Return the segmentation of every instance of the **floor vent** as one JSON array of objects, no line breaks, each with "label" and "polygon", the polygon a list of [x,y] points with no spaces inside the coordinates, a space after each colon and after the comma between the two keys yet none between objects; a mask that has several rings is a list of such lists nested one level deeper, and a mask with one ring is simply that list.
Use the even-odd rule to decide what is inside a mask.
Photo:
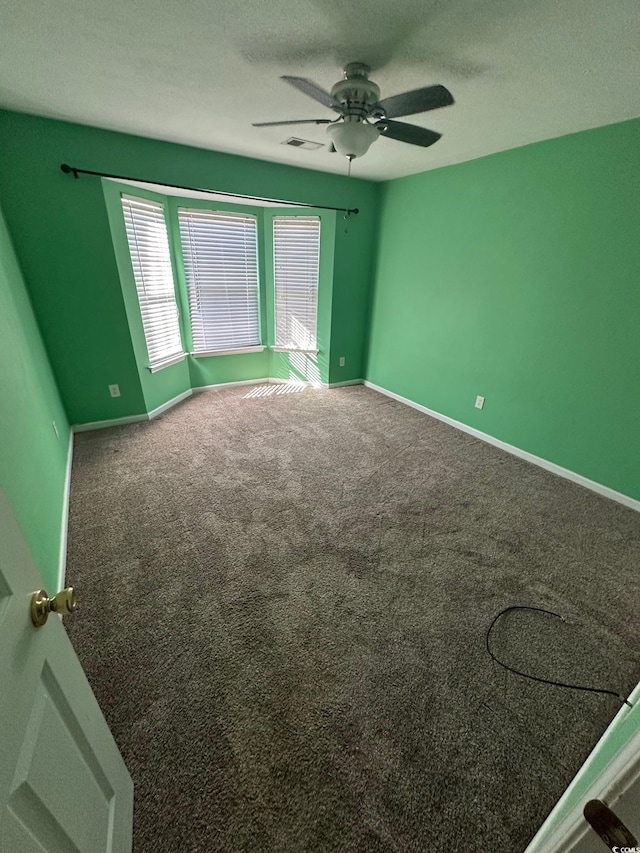
[{"label": "floor vent", "polygon": [[282,144],[289,145],[294,147],[303,148],[307,150],[315,150],[325,146],[321,143],[316,142],[295,137],[291,137],[283,142]]}]

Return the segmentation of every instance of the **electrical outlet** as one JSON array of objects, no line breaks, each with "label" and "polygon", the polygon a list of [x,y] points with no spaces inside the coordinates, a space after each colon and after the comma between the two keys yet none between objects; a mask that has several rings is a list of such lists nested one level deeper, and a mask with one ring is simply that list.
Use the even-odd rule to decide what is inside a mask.
[{"label": "electrical outlet", "polygon": [[111,397],[116,398],[116,397],[120,397],[120,392],[119,385],[117,384],[112,384],[108,386]]},{"label": "electrical outlet", "polygon": [[339,360],[339,365],[340,367],[344,367],[345,365],[345,358],[343,355]]},{"label": "electrical outlet", "polygon": [[475,407],[479,409],[483,409],[485,398],[482,396],[477,396],[476,398]]},{"label": "electrical outlet", "polygon": [[53,420],[52,423],[53,429],[57,438],[59,438],[59,431],[55,420]]}]

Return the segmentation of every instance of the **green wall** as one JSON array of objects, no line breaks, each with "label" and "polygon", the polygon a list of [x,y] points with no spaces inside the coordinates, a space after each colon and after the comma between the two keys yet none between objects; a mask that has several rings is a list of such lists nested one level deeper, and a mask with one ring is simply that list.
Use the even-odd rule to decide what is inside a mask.
[{"label": "green wall", "polygon": [[[137,373],[144,400],[144,411],[151,412],[159,406],[187,391],[191,386],[188,363],[186,359],[152,374],[148,368],[148,355],[124,220],[121,201],[123,191],[130,195],[151,199],[166,204],[165,196],[128,186],[121,185],[109,180],[102,180],[105,203],[109,220],[114,251],[134,355]],[[174,268],[174,281],[177,272]]]},{"label": "green wall", "polygon": [[[347,234],[342,227],[336,230],[334,281],[328,378],[332,383],[362,377],[368,291],[370,282],[379,186],[369,182],[260,161],[0,110],[0,144],[4,161],[0,184],[6,215],[24,271],[34,308],[71,423],[85,423],[143,413],[173,397],[186,380],[178,366],[141,377],[136,361],[100,179],[82,176],[77,180],[59,171],[62,161],[84,168],[169,183],[325,205],[360,207],[360,216],[352,217]],[[265,377],[265,359],[235,357],[206,359],[189,366],[193,385]],[[107,385],[119,383],[122,397],[110,398]],[[345,368],[337,366],[340,354],[346,356]]]},{"label": "green wall", "polygon": [[[0,210],[0,400],[0,486],[6,494],[43,576],[45,587],[51,594],[57,591],[64,491],[69,444],[69,426],[26,291],[23,278],[3,216]],[[54,433],[53,420],[57,425],[59,437]]]},{"label": "green wall", "polygon": [[[377,267],[371,314],[367,377],[371,382],[637,499],[640,495],[640,406],[637,399],[640,386],[640,119],[524,147],[467,163],[393,181],[383,187]],[[483,411],[474,408],[476,394],[487,397]]]}]

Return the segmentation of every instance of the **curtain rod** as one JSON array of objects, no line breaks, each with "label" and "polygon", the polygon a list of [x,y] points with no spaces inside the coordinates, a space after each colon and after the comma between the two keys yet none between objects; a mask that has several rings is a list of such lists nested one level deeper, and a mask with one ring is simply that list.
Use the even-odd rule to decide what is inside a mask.
[{"label": "curtain rod", "polygon": [[63,163],[59,168],[66,174],[73,174],[76,180],[80,174],[90,175],[118,180],[153,184],[162,187],[169,187],[183,190],[200,192],[250,200],[268,202],[289,206],[330,210],[346,213],[346,216],[360,213],[358,208],[353,209],[287,201],[276,199],[200,188],[159,182],[152,180],[135,178],[79,168]]}]

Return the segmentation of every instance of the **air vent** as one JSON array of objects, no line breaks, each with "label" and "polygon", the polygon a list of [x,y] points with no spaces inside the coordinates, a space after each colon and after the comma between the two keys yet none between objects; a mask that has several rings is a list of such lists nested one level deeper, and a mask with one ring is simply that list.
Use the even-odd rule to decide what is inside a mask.
[{"label": "air vent", "polygon": [[291,137],[283,142],[282,144],[288,145],[299,148],[303,148],[307,150],[315,150],[325,146],[321,143],[294,137]]}]

